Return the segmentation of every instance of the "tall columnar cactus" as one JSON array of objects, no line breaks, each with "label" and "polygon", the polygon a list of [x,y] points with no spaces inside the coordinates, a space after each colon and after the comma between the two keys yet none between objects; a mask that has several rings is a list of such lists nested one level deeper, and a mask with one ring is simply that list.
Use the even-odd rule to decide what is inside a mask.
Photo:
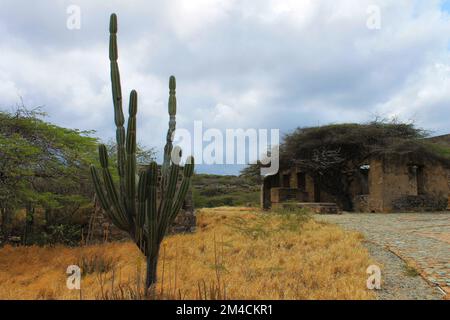
[{"label": "tall columnar cactus", "polygon": [[117,61],[118,57],[117,42],[117,16],[113,13],[110,18],[110,45],[109,53],[111,73],[112,94],[116,129],[117,155],[117,163],[119,179],[119,188],[114,183],[109,168],[108,154],[105,145],[99,145],[99,153],[101,169],[97,170],[94,166],[90,166],[96,193],[103,209],[117,227],[127,232],[145,256],[147,260],[147,270],[146,285],[148,289],[157,282],[156,274],[160,245],[169,227],[174,221],[181,208],[189,188],[194,168],[194,160],[189,156],[183,170],[183,178],[181,184],[177,184],[180,167],[178,161],[172,161],[181,157],[181,149],[173,148],[172,140],[176,125],[176,84],[175,77],[171,76],[169,82],[169,98],[168,109],[170,118],[164,153],[164,160],[161,170],[161,179],[159,179],[158,165],[154,162],[150,163],[147,170],[140,172],[137,178],[136,167],[136,128],[137,94],[135,90],[131,91],[129,101],[129,114],[126,131],[124,127],[125,121],[122,108],[122,95],[119,69]]}]

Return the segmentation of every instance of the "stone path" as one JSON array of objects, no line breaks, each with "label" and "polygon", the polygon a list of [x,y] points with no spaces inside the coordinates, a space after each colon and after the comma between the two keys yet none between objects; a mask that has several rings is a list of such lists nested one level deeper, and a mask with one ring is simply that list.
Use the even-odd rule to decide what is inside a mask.
[{"label": "stone path", "polygon": [[435,286],[431,286],[428,282],[415,272],[409,269],[406,263],[394,253],[381,246],[371,242],[364,242],[367,248],[371,257],[375,260],[377,264],[382,270],[382,281],[381,290],[376,290],[375,292],[378,300],[440,300],[443,298],[443,294]]},{"label": "stone path", "polygon": [[444,213],[419,213],[385,214],[376,214],[346,213],[342,215],[327,215],[315,216],[320,220],[340,225],[347,229],[361,232],[367,240],[387,249],[399,256],[410,266],[409,273],[414,273],[414,267],[431,285],[438,286],[447,293],[447,299],[450,293],[450,212]]}]

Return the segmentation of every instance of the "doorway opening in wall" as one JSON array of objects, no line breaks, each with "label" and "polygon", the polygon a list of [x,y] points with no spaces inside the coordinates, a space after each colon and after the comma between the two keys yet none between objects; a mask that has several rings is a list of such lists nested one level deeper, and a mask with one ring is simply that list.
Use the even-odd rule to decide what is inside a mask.
[{"label": "doorway opening in wall", "polygon": [[284,174],[282,177],[283,188],[290,188],[290,175],[288,174]]},{"label": "doorway opening in wall", "polygon": [[297,188],[302,191],[306,191],[306,174],[302,172],[298,172],[300,173],[297,173]]},{"label": "doorway opening in wall", "polygon": [[368,195],[370,194],[369,185],[369,178],[370,166],[369,164],[365,164],[365,165],[360,166],[360,181],[361,191],[361,195]]},{"label": "doorway opening in wall", "polygon": [[416,189],[416,194],[419,195],[424,195],[425,193],[424,170],[424,166],[420,165],[415,165],[413,166],[412,166],[414,177]]},{"label": "doorway opening in wall", "polygon": [[314,185],[314,202],[318,203],[322,202],[321,201],[320,186],[319,185],[315,180]]}]

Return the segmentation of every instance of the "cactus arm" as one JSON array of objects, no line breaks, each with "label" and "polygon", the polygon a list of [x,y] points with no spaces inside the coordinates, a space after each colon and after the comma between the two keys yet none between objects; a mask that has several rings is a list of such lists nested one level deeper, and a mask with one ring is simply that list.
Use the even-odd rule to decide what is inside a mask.
[{"label": "cactus arm", "polygon": [[115,209],[115,210],[123,221],[127,221],[129,222],[126,224],[130,227],[129,221],[128,221],[127,216],[124,209],[119,200],[119,198],[110,173],[108,167],[108,157],[106,147],[105,145],[99,145],[99,156],[102,169],[102,172],[104,183],[109,201]]},{"label": "cactus arm", "polygon": [[123,207],[121,205],[119,201],[116,189],[113,182],[112,177],[109,171],[110,170],[106,168],[102,168],[102,173],[105,186],[107,193],[107,195],[112,204],[117,212],[120,213],[121,218],[126,219],[124,220],[128,221]]},{"label": "cactus arm", "polygon": [[123,126],[124,122],[124,117],[122,107],[122,95],[120,78],[120,74],[117,61],[118,59],[117,36],[117,18],[115,14],[112,14],[110,18],[110,31],[109,54],[110,64],[111,70],[111,74],[112,94],[115,114],[114,114],[116,127]]},{"label": "cactus arm", "polygon": [[162,169],[162,175],[164,178],[168,174],[168,170],[170,163],[171,154],[173,146],[172,144],[173,140],[173,135],[175,131],[176,127],[176,110],[177,106],[176,95],[176,80],[174,76],[171,76],[169,80],[169,99],[168,104],[169,122],[169,126],[166,138],[166,144],[164,150],[164,159]]},{"label": "cactus arm", "polygon": [[100,203],[103,209],[108,215],[116,226],[122,230],[127,231],[128,229],[126,221],[122,221],[120,216],[118,215],[116,211],[112,205],[108,200],[103,190],[96,168],[93,166],[91,166],[90,169],[95,191],[100,201]]},{"label": "cactus arm", "polygon": [[190,182],[191,182],[189,178],[183,178],[183,180],[178,191],[175,203],[174,204],[170,213],[169,221],[168,226],[170,226],[174,221],[180,210],[181,209],[185,199],[190,186]]},{"label": "cactus arm", "polygon": [[102,188],[100,180],[98,176],[98,173],[96,169],[92,164],[90,167],[91,178],[92,177],[96,194],[97,194],[100,201],[100,203],[102,207],[105,211],[109,210],[111,206],[108,202]]},{"label": "cactus arm", "polygon": [[116,128],[117,158],[117,163],[120,182],[120,191],[123,196],[125,193],[125,164],[126,160],[125,149],[125,132],[124,123],[125,121],[122,108],[122,92],[121,87],[119,67],[117,62],[118,58],[117,37],[117,18],[116,14],[112,14],[110,18],[110,34],[109,51],[110,67],[113,103],[114,107],[114,117]]},{"label": "cactus arm", "polygon": [[126,142],[126,170],[125,174],[126,182],[125,184],[127,201],[126,202],[127,212],[130,223],[134,223],[134,219],[136,216],[136,206],[135,202],[136,192],[136,124],[137,102],[137,92],[133,89],[130,94],[129,109],[129,115],[127,127]]},{"label": "cactus arm", "polygon": [[170,218],[174,195],[175,195],[177,184],[179,168],[179,165],[173,164],[170,166],[167,183],[167,188],[164,195],[160,205],[160,218],[158,231],[157,238],[159,243],[161,243],[167,229],[167,225]]},{"label": "cactus arm", "polygon": [[168,227],[172,224],[180,210],[186,197],[187,193],[189,189],[194,169],[194,157],[189,157],[186,162],[183,172],[183,179],[177,194],[176,199],[172,208],[170,215]]},{"label": "cactus arm", "polygon": [[162,220],[169,214],[174,196],[176,191],[178,177],[179,167],[179,166],[174,164],[170,166],[169,173],[169,177],[166,191],[160,205],[161,216],[161,220]]},{"label": "cactus arm", "polygon": [[147,223],[148,245],[148,251],[151,252],[155,249],[154,244],[156,241],[156,235],[158,222],[157,215],[157,195],[158,173],[158,167],[156,162],[151,162],[147,174],[148,178],[147,179],[148,186],[147,191],[148,192],[146,208],[147,212]]},{"label": "cactus arm", "polygon": [[147,172],[142,172],[139,174],[138,191],[138,207],[136,219],[136,227],[137,229],[141,229],[144,227],[146,214],[146,201],[148,194],[147,190],[148,186],[147,181]]},{"label": "cactus arm", "polygon": [[141,250],[145,250],[146,248],[145,242],[147,238],[147,235],[144,227],[145,223],[146,211],[146,200],[148,195],[147,188],[148,187],[147,182],[147,172],[144,171],[139,174],[138,190],[137,195],[138,201],[138,205],[136,219],[135,223],[136,231],[135,230],[136,236],[136,241],[138,245]]}]

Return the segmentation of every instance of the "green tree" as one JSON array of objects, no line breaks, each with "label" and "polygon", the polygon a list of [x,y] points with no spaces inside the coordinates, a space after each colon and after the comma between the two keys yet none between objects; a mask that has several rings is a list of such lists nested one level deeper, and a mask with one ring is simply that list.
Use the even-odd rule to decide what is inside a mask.
[{"label": "green tree", "polygon": [[46,115],[38,110],[28,110],[20,106],[14,113],[0,112],[0,208],[2,216],[1,230],[4,235],[8,235],[8,225],[16,209],[26,208],[26,215],[25,224],[22,235],[25,243],[30,243],[28,238],[34,223],[34,216],[36,207],[45,211],[45,226],[61,223],[81,207],[90,204],[93,192],[89,171],[89,164],[95,161],[97,138],[91,137],[92,131],[82,131],[63,128],[47,122],[41,119]]}]

